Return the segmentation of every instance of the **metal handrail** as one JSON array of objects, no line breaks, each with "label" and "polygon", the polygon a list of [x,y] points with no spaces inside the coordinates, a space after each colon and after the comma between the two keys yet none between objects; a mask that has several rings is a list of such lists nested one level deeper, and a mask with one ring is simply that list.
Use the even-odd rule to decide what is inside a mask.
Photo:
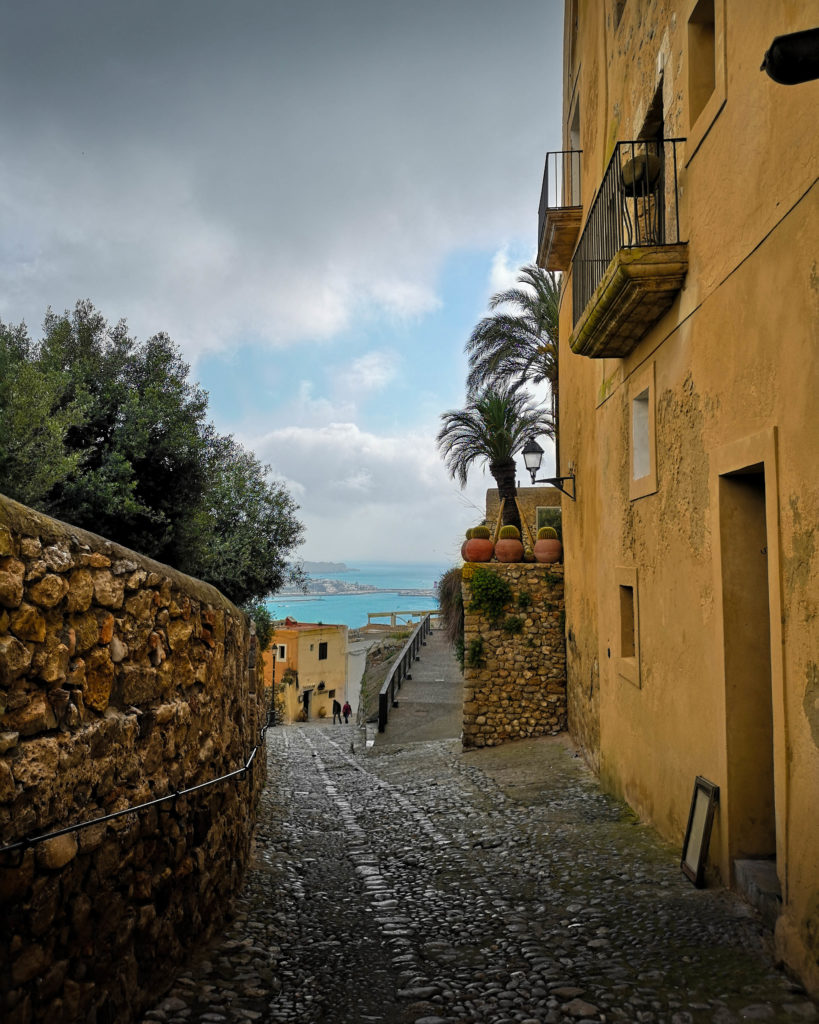
[{"label": "metal handrail", "polygon": [[581,162],[582,150],[548,151],[545,161],[538,215],[538,242],[542,242],[546,218],[550,210],[581,207]]},{"label": "metal handrail", "polygon": [[594,200],[573,258],[573,312],[575,324],[579,320],[616,253],[625,248],[676,244],[680,242],[678,187],[677,144],[686,140],[676,138],[624,141],[617,143]]},{"label": "metal handrail", "polygon": [[415,630],[394,662],[386,679],[379,693],[378,731],[383,733],[386,727],[390,705],[394,706],[396,692],[401,686],[404,679],[411,679],[411,664],[420,657],[420,648],[426,644],[425,637],[431,633],[431,613],[426,615]]},{"label": "metal handrail", "polygon": [[114,820],[129,814],[140,812],[147,809],[194,793],[235,777],[246,775],[264,741],[268,729],[273,723],[269,720],[260,730],[259,742],[252,749],[243,767],[238,768],[226,774],[205,782],[173,792],[146,802],[46,833],[25,837],[11,844],[0,847],[0,855],[28,849],[43,842],[77,831]]}]

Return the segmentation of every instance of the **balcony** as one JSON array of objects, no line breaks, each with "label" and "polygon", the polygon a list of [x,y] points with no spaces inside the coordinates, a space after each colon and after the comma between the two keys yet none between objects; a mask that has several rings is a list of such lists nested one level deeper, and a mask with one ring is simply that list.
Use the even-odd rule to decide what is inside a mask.
[{"label": "balcony", "polygon": [[582,217],[582,209],[580,193],[581,171],[580,160],[582,151],[547,152],[539,210],[537,265],[549,271],[564,271],[569,268],[573,251],[579,234]]},{"label": "balcony", "polygon": [[574,353],[594,358],[623,357],[631,353],[651,326],[667,311],[684,282],[688,263],[687,244],[679,241],[677,147],[684,139],[623,141],[617,144],[593,204],[572,261],[574,330],[569,342]]}]

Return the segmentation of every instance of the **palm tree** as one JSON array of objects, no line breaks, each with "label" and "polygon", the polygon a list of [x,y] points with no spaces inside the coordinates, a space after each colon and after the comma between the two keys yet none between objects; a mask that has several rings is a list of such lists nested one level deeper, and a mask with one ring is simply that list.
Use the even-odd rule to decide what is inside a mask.
[{"label": "palm tree", "polygon": [[[558,329],[560,289],[558,276],[533,264],[521,268],[518,277],[519,286],[496,293],[489,300],[490,315],[485,317],[477,324],[464,348],[469,357],[468,391],[471,395],[491,385],[509,385],[514,392],[526,383],[548,383],[551,396],[551,411],[556,449],[558,440]],[[505,306],[513,307],[513,311],[502,311]]]},{"label": "palm tree", "polygon": [[514,498],[516,494],[514,458],[529,438],[545,434],[552,436],[552,418],[533,402],[527,394],[507,385],[491,385],[476,395],[469,397],[464,410],[450,410],[441,415],[443,424],[437,436],[437,445],[451,477],[464,486],[473,462],[486,462],[497,484],[500,499],[506,498],[502,522],[522,528]]}]

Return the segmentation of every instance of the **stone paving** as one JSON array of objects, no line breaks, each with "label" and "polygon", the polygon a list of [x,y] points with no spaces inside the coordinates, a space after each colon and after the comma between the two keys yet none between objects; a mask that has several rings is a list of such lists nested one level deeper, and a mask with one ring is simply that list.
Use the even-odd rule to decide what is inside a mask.
[{"label": "stone paving", "polygon": [[267,736],[269,783],[263,797],[253,865],[228,930],[182,974],[165,999],[144,1015],[144,1021],[293,1022],[300,1024],[557,1024],[583,1020],[681,1024],[819,1021],[816,1005],[773,962],[756,914],[725,890],[697,890],[680,874],[678,851],[666,847],[623,806],[604,796],[566,738],[548,738],[464,753],[457,739],[367,746],[355,728],[318,724],[273,729]]}]

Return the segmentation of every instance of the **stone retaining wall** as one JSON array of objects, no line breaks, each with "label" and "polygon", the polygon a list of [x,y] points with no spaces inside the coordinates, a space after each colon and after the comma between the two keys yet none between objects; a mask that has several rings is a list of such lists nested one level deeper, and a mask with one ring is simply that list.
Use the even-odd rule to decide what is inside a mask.
[{"label": "stone retaining wall", "polygon": [[[0,846],[133,806],[208,781],[244,765],[260,734],[263,690],[246,616],[212,587],[94,535],[57,522],[0,496]],[[235,778],[175,800],[0,857],[0,1018],[7,1024],[75,1021],[126,1022],[161,991],[191,947],[207,938],[222,919],[247,863],[257,798],[263,781],[264,757],[259,756],[245,778]]]},{"label": "stone retaining wall", "polygon": [[[566,729],[566,672],[564,628],[563,565],[507,564],[493,562],[484,564],[468,563],[464,565],[462,583],[465,612],[465,667],[463,747],[493,746],[512,740],[559,733]],[[494,623],[486,613],[472,608],[474,573],[479,571],[495,572],[510,585],[513,597],[505,606],[500,617]],[[519,627],[521,631],[513,631],[508,627]]]}]

